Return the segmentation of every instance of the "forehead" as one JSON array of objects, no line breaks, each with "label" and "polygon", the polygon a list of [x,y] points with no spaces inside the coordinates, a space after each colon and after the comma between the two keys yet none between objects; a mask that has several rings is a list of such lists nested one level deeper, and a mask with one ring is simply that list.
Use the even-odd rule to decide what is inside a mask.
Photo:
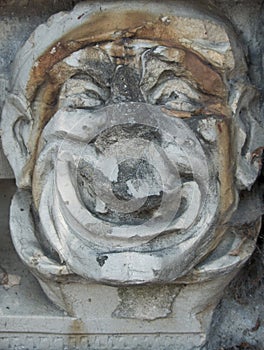
[{"label": "forehead", "polygon": [[[214,67],[209,62],[190,50],[181,46],[169,47],[160,44],[158,40],[149,40],[130,38],[123,38],[118,40],[104,42],[81,49],[72,53],[61,62],[54,65],[50,72],[53,80],[59,82],[81,71],[86,71],[90,72],[94,75],[100,75],[101,84],[109,84],[109,79],[113,79],[113,72],[117,66],[123,65],[132,68],[141,78],[141,86],[146,84],[149,89],[154,86],[156,82],[163,73],[166,72],[169,80],[172,76],[177,77],[183,76],[204,92],[216,96],[225,97],[225,89],[222,77],[219,71]],[[60,75],[63,70],[63,77]]]},{"label": "forehead", "polygon": [[[17,70],[14,75],[15,79],[13,86],[19,85],[19,89],[24,89],[29,100],[33,100],[37,88],[45,79],[45,74],[57,63],[70,55],[74,52],[87,46],[108,41],[116,41],[128,38],[150,40],[161,46],[182,48],[196,54],[203,60],[223,74],[234,69],[235,61],[231,43],[231,33],[227,25],[222,21],[207,13],[188,4],[183,5],[179,2],[168,2],[161,4],[154,2],[142,3],[133,1],[128,4],[121,2],[106,2],[101,5],[82,3],[70,13],[61,13],[52,17],[47,24],[43,25],[34,32],[33,38],[26,43],[17,58],[18,63],[14,67],[23,67],[23,71]],[[190,67],[194,64],[190,61]]]}]

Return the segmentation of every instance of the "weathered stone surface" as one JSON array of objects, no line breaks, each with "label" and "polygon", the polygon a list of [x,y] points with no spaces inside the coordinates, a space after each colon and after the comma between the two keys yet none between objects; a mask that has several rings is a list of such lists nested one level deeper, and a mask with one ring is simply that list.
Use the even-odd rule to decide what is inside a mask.
[{"label": "weathered stone surface", "polygon": [[14,177],[13,171],[12,170],[3,152],[1,144],[1,137],[0,140],[0,165],[1,163],[0,170],[0,178],[3,179],[9,179]]},{"label": "weathered stone surface", "polygon": [[70,349],[81,350],[85,350],[90,348],[96,350],[120,349],[140,350],[151,349],[158,350],[162,349],[167,350],[175,350],[175,344],[177,344],[177,349],[182,350],[196,350],[200,349],[204,339],[202,335],[194,334],[191,341],[186,341],[186,335],[174,335],[170,334],[156,335],[151,334],[137,335],[96,335],[92,334],[86,335],[72,335],[39,333],[39,334],[34,333],[26,335],[14,333],[12,337],[10,337],[10,332],[5,334],[0,339],[0,345],[2,348],[21,349],[26,345],[29,350],[36,348],[40,350],[43,350],[55,348],[59,350]]},{"label": "weathered stone surface", "polygon": [[[71,316],[80,319],[85,332],[127,333],[127,328],[138,334],[143,327],[146,333],[168,332],[168,319],[178,347],[182,346],[182,333],[202,335],[199,347],[203,346],[213,310],[225,287],[253,252],[260,225],[259,215],[254,215],[240,228],[241,222],[237,218],[245,200],[240,191],[250,189],[259,174],[263,144],[263,128],[256,115],[257,94],[247,81],[245,60],[241,49],[228,23],[194,5],[190,16],[190,7],[178,2],[140,8],[141,1],[127,2],[80,3],[71,13],[59,13],[37,29],[19,52],[14,63],[11,91],[6,100],[2,116],[3,142],[6,154],[14,171],[19,189],[11,206],[11,229],[14,245],[20,257],[38,279],[48,297]],[[195,335],[184,348],[193,348]]]},{"label": "weathered stone surface", "polygon": [[[14,177],[13,172],[3,152],[2,148],[1,137],[2,131],[0,128],[0,179],[3,178],[12,178]],[[4,75],[0,75],[0,110],[5,100],[7,89],[8,83],[6,78]]]}]

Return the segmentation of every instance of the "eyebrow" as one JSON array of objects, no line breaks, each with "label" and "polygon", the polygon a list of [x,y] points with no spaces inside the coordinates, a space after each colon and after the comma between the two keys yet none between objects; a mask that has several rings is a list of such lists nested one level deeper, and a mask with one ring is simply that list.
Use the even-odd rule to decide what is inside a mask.
[{"label": "eyebrow", "polygon": [[[217,96],[222,98],[226,98],[226,87],[221,76],[215,68],[210,64],[202,59],[196,54],[189,50],[178,48],[168,48],[161,46],[149,51],[150,57],[142,64],[143,70],[143,74],[142,81],[144,78],[144,74],[155,78],[155,81],[153,81],[152,86],[156,85],[160,78],[160,74],[157,75],[153,74],[153,70],[148,71],[147,67],[152,59],[158,60],[164,67],[163,72],[170,72],[173,77],[187,81],[190,86],[194,88],[194,90],[202,94]],[[177,56],[175,61],[168,55],[175,50],[175,54],[182,52],[184,55],[177,60]],[[162,52],[163,60],[160,56],[160,52]]]}]

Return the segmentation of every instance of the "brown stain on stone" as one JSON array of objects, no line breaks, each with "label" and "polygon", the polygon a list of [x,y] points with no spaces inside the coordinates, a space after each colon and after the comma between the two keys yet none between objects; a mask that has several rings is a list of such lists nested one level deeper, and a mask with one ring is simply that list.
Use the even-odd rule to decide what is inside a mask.
[{"label": "brown stain on stone", "polygon": [[161,110],[168,115],[172,117],[181,118],[186,119],[184,118],[189,118],[193,115],[192,114],[191,112],[178,111],[167,109],[166,107],[162,107]]},{"label": "brown stain on stone", "polygon": [[[31,108],[34,109],[34,104],[37,117],[34,121],[33,132],[35,138],[32,137],[29,147],[31,158],[25,169],[28,174],[31,174],[37,153],[37,146],[41,132],[47,123],[56,111],[56,98],[62,84],[70,75],[69,67],[61,62],[65,58],[74,52],[87,46],[93,44],[106,41],[117,41],[126,38],[131,38],[157,41],[158,44],[173,48],[177,47],[185,52],[183,64],[187,71],[187,75],[196,82],[201,90],[210,96],[211,102],[207,101],[208,110],[206,114],[219,113],[225,113],[224,103],[226,99],[226,90],[222,79],[219,73],[212,69],[197,53],[193,53],[191,49],[186,50],[179,42],[179,37],[182,33],[175,32],[177,25],[177,17],[170,18],[170,23],[163,23],[158,16],[145,11],[134,11],[120,10],[116,9],[103,12],[96,12],[94,15],[90,16],[88,21],[71,31],[54,43],[37,59],[35,64],[31,71],[26,90],[26,94],[31,104]],[[55,74],[62,70],[63,74],[60,72],[57,78]]]},{"label": "brown stain on stone", "polygon": [[36,62],[31,71],[29,80],[26,89],[26,97],[29,99],[32,109],[35,99],[39,100],[37,110],[38,120],[35,118],[33,127],[35,138],[32,137],[29,147],[31,158],[24,170],[27,173],[32,177],[32,169],[36,159],[37,147],[41,131],[52,116],[56,110],[54,97],[59,90],[62,83],[49,82],[49,74],[54,66],[72,53],[90,44],[107,40],[114,40],[116,35],[117,38],[134,36],[137,30],[142,27],[151,16],[146,16],[145,12],[130,11],[114,12],[109,11],[106,13],[97,13],[90,17],[89,21],[67,34],[49,47],[44,54],[39,57]]},{"label": "brown stain on stone", "polygon": [[212,99],[207,102],[209,103],[205,103],[205,106],[204,113],[212,115],[212,114],[221,116],[222,117],[230,116],[231,114],[230,108],[222,101]]},{"label": "brown stain on stone", "polygon": [[65,36],[65,40],[84,42],[90,41],[103,41],[111,39],[113,40],[117,38],[134,36],[140,29],[147,27],[158,21],[158,17],[146,11],[123,10],[117,9],[108,10],[103,12],[97,12],[89,18],[89,21],[76,28]]},{"label": "brown stain on stone", "polygon": [[[175,26],[163,23],[158,16],[145,11],[134,11],[120,10],[116,9],[116,11],[107,11],[102,13],[98,12],[91,16],[88,21],[68,33],[63,37],[49,47],[47,51],[37,60],[37,64],[33,67],[27,87],[27,96],[31,102],[35,95],[37,87],[41,84],[49,70],[57,63],[75,51],[80,49],[88,45],[105,41],[112,41],[124,38],[135,38],[156,41],[161,45],[183,48],[179,41],[179,33],[175,32]],[[190,71],[194,79],[201,82],[201,85],[204,90],[212,94],[223,96],[224,89],[224,85],[219,74],[202,61],[190,48],[187,52],[184,60],[186,69]],[[177,17],[170,20],[177,22]]]},{"label": "brown stain on stone", "polygon": [[163,21],[161,16],[156,15],[153,19],[149,18],[145,26],[144,26],[136,33],[136,37],[146,39],[150,39],[156,41],[163,42],[166,46],[173,47],[176,45],[182,46],[179,39],[182,37],[183,33],[179,28],[179,23],[181,20],[176,16],[169,16],[169,22]]},{"label": "brown stain on stone", "polygon": [[208,250],[208,253],[205,257],[216,248],[222,239],[227,229],[226,223],[229,221],[233,213],[233,210],[236,204],[237,198],[237,194],[235,188],[235,153],[234,147],[236,146],[231,142],[234,138],[234,129],[231,118],[227,117],[217,122],[216,128],[218,143],[219,171],[218,177],[220,182],[220,196],[219,217],[217,227],[217,229],[215,230],[213,239]]},{"label": "brown stain on stone", "polygon": [[190,72],[192,77],[198,84],[201,89],[205,92],[211,95],[215,95],[224,98],[226,97],[224,85],[222,79],[218,73],[212,69],[209,65],[204,62],[195,54],[189,51],[186,51],[185,60],[184,59],[185,68]]},{"label": "brown stain on stone", "polygon": [[154,16],[142,11],[120,11],[108,11],[105,13],[96,13],[90,17],[89,21],[81,25],[77,28],[71,31],[50,46],[46,52],[38,58],[37,63],[33,68],[31,72],[29,81],[27,85],[27,96],[31,102],[33,101],[37,88],[45,78],[45,76],[54,65],[71,54],[71,53],[91,44],[110,40],[110,41],[127,37],[134,37],[141,28],[147,25],[148,22],[157,20]]},{"label": "brown stain on stone", "polygon": [[226,223],[229,221],[233,213],[233,210],[236,204],[237,198],[237,194],[235,188],[235,159],[234,155],[235,151],[234,149],[235,145],[231,142],[234,138],[234,129],[231,118],[229,117],[219,120],[216,129],[218,141],[219,169],[220,193],[219,219],[218,220],[217,229],[215,230],[213,238],[208,249],[208,253],[203,257],[205,258],[218,246],[224,235],[227,229]]},{"label": "brown stain on stone", "polygon": [[70,326],[68,338],[68,344],[70,348],[80,348],[78,347],[82,345],[82,335],[85,334],[86,338],[88,335],[86,331],[85,332],[85,327],[83,321],[80,319],[74,319],[71,324]]},{"label": "brown stain on stone", "polygon": [[70,329],[70,333],[77,334],[81,334],[85,332],[84,329],[84,324],[82,320],[80,319],[74,319],[71,324]]},{"label": "brown stain on stone", "polygon": [[218,141],[219,163],[219,169],[220,191],[220,215],[223,219],[223,224],[229,219],[230,213],[236,201],[236,197],[234,181],[235,167],[234,146],[232,142],[234,138],[234,133],[232,124],[230,119],[225,119],[218,122],[217,127]]},{"label": "brown stain on stone", "polygon": [[77,42],[69,42],[58,41],[58,43],[51,47],[41,56],[37,60],[34,66],[31,71],[29,80],[26,89],[26,95],[31,103],[34,99],[39,87],[47,77],[47,75],[53,66],[68,56],[73,52],[81,48],[81,44]]},{"label": "brown stain on stone", "polygon": [[[195,254],[203,254],[203,261],[207,258],[213,250],[215,250],[221,241],[228,228],[226,224],[230,219],[233,213],[233,210],[236,204],[237,198],[234,181],[235,181],[235,146],[232,141],[234,138],[234,127],[230,115],[225,115],[218,122],[216,128],[218,143],[219,171],[218,177],[220,182],[220,200],[218,222],[215,224],[216,228],[212,236],[209,243],[208,240],[204,241],[204,246],[206,250],[206,254],[204,254],[203,244]],[[178,282],[189,283],[194,283],[201,280],[201,273],[195,268],[192,273],[178,280]]]}]

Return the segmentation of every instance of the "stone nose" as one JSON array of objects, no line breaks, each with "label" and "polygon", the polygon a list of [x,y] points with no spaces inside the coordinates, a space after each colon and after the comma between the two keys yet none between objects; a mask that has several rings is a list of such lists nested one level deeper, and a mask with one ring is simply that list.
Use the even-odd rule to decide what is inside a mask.
[{"label": "stone nose", "polygon": [[121,65],[116,68],[114,76],[113,76],[111,92],[111,100],[113,103],[126,102],[146,102],[141,92],[140,87],[140,77],[137,71],[133,69],[126,65]]},{"label": "stone nose", "polygon": [[[96,240],[100,239],[116,240],[128,245],[149,240],[167,231],[175,230],[183,232],[195,223],[202,201],[202,191],[206,187],[207,165],[204,153],[195,136],[182,120],[170,117],[163,112],[160,107],[141,103],[128,102],[113,105],[91,112],[84,110],[67,117],[75,127],[69,127],[70,132],[60,147],[56,170],[56,184],[63,209],[69,214],[64,217],[72,218],[71,227],[77,227],[76,231],[88,232]],[[76,143],[78,137],[82,142]]]}]

